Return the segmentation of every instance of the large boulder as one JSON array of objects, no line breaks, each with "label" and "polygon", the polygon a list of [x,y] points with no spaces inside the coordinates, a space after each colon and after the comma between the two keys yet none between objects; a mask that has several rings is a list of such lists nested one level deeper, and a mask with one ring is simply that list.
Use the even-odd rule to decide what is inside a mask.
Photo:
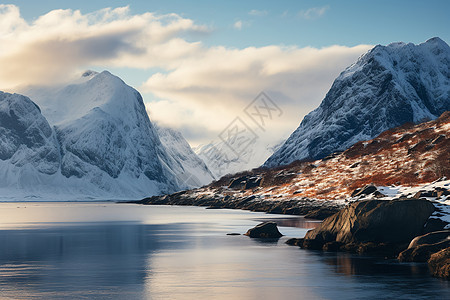
[{"label": "large boulder", "polygon": [[278,238],[282,236],[282,234],[278,231],[277,224],[274,222],[264,222],[259,224],[253,228],[250,229],[244,234],[252,238]]},{"label": "large boulder", "polygon": [[430,259],[431,255],[445,248],[450,247],[450,230],[441,231],[433,232],[414,238],[409,245],[407,249],[403,251],[399,254],[398,259],[403,262],[425,262]]},{"label": "large boulder", "polygon": [[414,200],[394,200],[390,201],[376,200],[371,200],[355,202],[351,204],[334,215],[324,220],[320,227],[307,232],[305,239],[315,240],[323,244],[334,241],[346,244],[357,244],[370,242],[379,243],[390,243],[397,244],[408,243],[415,237],[422,234],[425,223],[435,209],[432,203],[426,200],[412,199]]},{"label": "large boulder", "polygon": [[446,279],[450,279],[450,247],[447,248],[442,250],[432,255],[428,262],[428,264],[433,275],[433,276],[440,277]]},{"label": "large boulder", "polygon": [[443,231],[438,231],[415,237],[410,243],[408,247],[408,248],[412,248],[417,247],[421,245],[428,244],[434,244],[439,243],[446,240],[450,240],[450,230],[441,230]]}]

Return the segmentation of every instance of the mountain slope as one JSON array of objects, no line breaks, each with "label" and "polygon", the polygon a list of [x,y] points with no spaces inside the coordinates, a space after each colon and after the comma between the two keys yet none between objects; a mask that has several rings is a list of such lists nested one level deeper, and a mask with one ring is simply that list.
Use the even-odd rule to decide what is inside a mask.
[{"label": "mountain slope", "polygon": [[434,119],[450,108],[450,48],[446,43],[438,38],[433,38],[424,43],[418,45],[401,43],[394,43],[387,46],[378,45],[358,59],[356,63],[350,66],[339,75],[319,107],[307,115],[281,148],[276,152],[265,162],[264,166],[269,167],[288,164],[293,161],[310,158],[315,159],[322,158],[331,153],[345,149],[358,141],[371,139],[385,130],[410,122],[416,123],[428,119]]},{"label": "mountain slope", "polygon": [[[25,182],[17,179],[24,179],[31,174],[27,171],[30,169],[35,169],[41,173],[49,175],[55,174],[58,170],[60,162],[59,147],[54,133],[47,121],[42,115],[38,106],[27,97],[17,94],[12,94],[0,92],[0,187],[15,185],[21,187]],[[21,168],[20,172],[14,171],[15,168]]]},{"label": "mountain slope", "polygon": [[450,110],[435,120],[414,125],[408,124],[384,132],[372,140],[358,142],[343,152],[320,160],[310,161],[296,161],[289,165],[272,168],[261,168],[225,176],[205,187],[161,197],[157,196],[144,199],[138,203],[148,204],[195,205],[228,208],[236,208],[275,213],[296,214],[310,214],[314,217],[328,216],[336,212],[350,201],[374,198],[388,200],[397,199],[426,198],[435,201],[436,212],[433,216],[442,220],[445,224],[450,223],[450,162]]},{"label": "mountain slope", "polygon": [[[239,155],[226,144],[222,141],[205,145],[201,145],[194,149],[198,156],[205,162],[208,167],[214,174],[217,179],[227,174],[232,174],[243,171],[252,169],[258,167],[268,158],[281,146],[281,142],[273,146],[271,146],[257,139],[244,148],[240,145],[231,145],[243,150]],[[240,142],[237,138],[234,142],[238,143]]]},{"label": "mountain slope", "polygon": [[[106,71],[101,73],[87,72],[75,83],[65,87],[55,88],[30,88],[26,93],[32,97],[42,109],[42,115],[38,106],[28,98],[20,95],[7,96],[6,101],[12,97],[14,101],[2,102],[2,116],[12,116],[1,120],[0,132],[4,137],[0,146],[2,175],[9,182],[3,186],[2,196],[31,197],[45,199],[131,199],[151,195],[174,192],[181,189],[196,187],[207,182],[199,182],[206,179],[207,175],[199,180],[186,180],[191,174],[199,176],[207,172],[204,165],[194,164],[187,170],[183,169],[184,162],[180,160],[181,152],[178,156],[167,150],[171,147],[163,145],[154,126],[149,119],[141,96],[136,90],[127,85],[119,78]],[[21,158],[24,163],[17,163],[15,157]],[[191,150],[186,155],[194,155]],[[187,151],[186,147],[178,150]]]},{"label": "mountain slope", "polygon": [[208,168],[203,160],[199,158],[192,149],[181,133],[172,129],[155,126],[159,137],[163,145],[171,160],[171,166],[172,170],[180,181],[189,187],[197,187],[205,185],[214,180],[214,176]]}]

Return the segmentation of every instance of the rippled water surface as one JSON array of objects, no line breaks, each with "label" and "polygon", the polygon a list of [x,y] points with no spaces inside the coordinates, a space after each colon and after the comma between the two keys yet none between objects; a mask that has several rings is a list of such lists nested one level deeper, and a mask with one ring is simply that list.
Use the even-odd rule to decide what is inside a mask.
[{"label": "rippled water surface", "polygon": [[[448,282],[430,277],[426,264],[400,264],[394,261],[368,257],[303,250],[283,244],[288,237],[302,237],[308,229],[317,226],[318,222],[309,222],[300,217],[291,217],[234,210],[208,210],[196,207],[142,206],[130,204],[96,203],[0,203],[0,298],[23,299],[292,299],[409,299],[413,298],[436,299],[450,299],[450,286]],[[241,236],[227,236],[231,232],[243,233],[249,228],[266,219],[274,219],[285,236],[278,240],[264,241]]]}]

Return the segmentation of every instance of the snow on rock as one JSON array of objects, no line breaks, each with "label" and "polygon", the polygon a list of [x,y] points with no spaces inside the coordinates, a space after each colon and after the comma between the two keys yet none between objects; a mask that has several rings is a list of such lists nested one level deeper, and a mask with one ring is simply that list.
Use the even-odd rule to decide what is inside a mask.
[{"label": "snow on rock", "polygon": [[[136,199],[151,195],[174,192],[178,190],[201,185],[208,177],[207,172],[200,163],[187,166],[181,159],[181,151],[187,151],[187,147],[177,147],[180,153],[168,152],[169,147],[162,144],[156,129],[149,119],[141,95],[134,89],[126,84],[119,78],[106,71],[99,73],[89,71],[73,84],[63,87],[54,88],[45,87],[28,89],[27,94],[41,107],[42,111],[29,98],[19,95],[1,94],[1,120],[0,133],[2,137],[0,147],[1,182],[0,189],[3,198],[47,200],[58,198],[62,200],[78,199]],[[188,151],[187,156],[194,154]]]},{"label": "snow on rock", "polygon": [[160,139],[164,147],[170,158],[172,169],[177,175],[181,182],[185,184],[189,188],[202,186],[207,184],[214,180],[215,178],[211,171],[209,170],[204,161],[197,156],[179,131],[168,128],[164,128],[159,126],[155,126]]},{"label": "snow on rock", "polygon": [[309,158],[316,159],[322,158],[333,152],[344,150],[358,141],[371,139],[386,130],[410,122],[416,123],[428,119],[435,119],[446,110],[450,110],[450,48],[445,42],[438,38],[433,38],[419,45],[400,43],[394,43],[387,46],[378,45],[361,57],[338,76],[319,107],[307,115],[281,148],[277,151],[265,162],[264,166],[270,167],[289,164],[293,161]]},{"label": "snow on rock", "polygon": [[[280,141],[274,145],[270,145],[261,140],[257,139],[244,147],[238,144],[236,145],[228,145],[222,141],[198,146],[194,150],[197,154],[207,165],[214,174],[217,179],[227,174],[232,174],[243,171],[252,169],[258,167],[277,150],[280,148],[284,141]],[[234,143],[240,143],[240,139],[235,139]],[[238,153],[233,149],[242,149],[242,151]]]},{"label": "snow on rock", "polygon": [[[423,193],[436,191],[438,189],[444,189],[450,191],[450,181],[445,176],[439,180],[429,183],[413,186],[398,186],[394,185],[390,186],[377,186],[377,190],[385,196],[377,199],[382,200],[391,200],[400,198],[411,199],[416,197],[417,193],[421,192]],[[440,219],[449,224],[444,229],[450,229],[450,195],[443,195],[439,197],[419,197],[432,201],[432,202],[438,210],[432,216],[432,218]],[[348,201],[356,201],[373,199],[373,195],[366,195],[365,197],[349,198]]]},{"label": "snow on rock", "polygon": [[[19,168],[29,165],[44,174],[53,174],[57,172],[59,166],[60,160],[58,145],[53,131],[47,121],[42,115],[38,106],[27,97],[17,94],[12,94],[0,92],[0,160],[7,161],[12,165]],[[1,179],[0,186],[9,185],[10,179],[6,176],[7,170],[3,167],[0,172]]]}]

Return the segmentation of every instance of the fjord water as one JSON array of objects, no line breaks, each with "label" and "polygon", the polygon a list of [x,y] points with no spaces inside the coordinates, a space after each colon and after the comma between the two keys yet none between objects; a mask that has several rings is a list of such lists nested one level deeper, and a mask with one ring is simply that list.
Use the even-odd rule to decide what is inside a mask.
[{"label": "fjord water", "polygon": [[[395,261],[372,257],[304,250],[284,244],[288,237],[302,237],[308,229],[317,226],[318,222],[310,222],[302,218],[232,210],[208,210],[197,207],[144,206],[129,204],[99,203],[0,203],[0,298],[13,299],[285,299],[364,299],[385,298],[408,299],[413,298],[436,299],[448,299],[450,290],[449,282],[430,277],[426,264],[400,264]],[[232,232],[243,233],[261,221],[275,218],[284,237],[278,240],[264,241],[243,236],[227,236]]]}]

